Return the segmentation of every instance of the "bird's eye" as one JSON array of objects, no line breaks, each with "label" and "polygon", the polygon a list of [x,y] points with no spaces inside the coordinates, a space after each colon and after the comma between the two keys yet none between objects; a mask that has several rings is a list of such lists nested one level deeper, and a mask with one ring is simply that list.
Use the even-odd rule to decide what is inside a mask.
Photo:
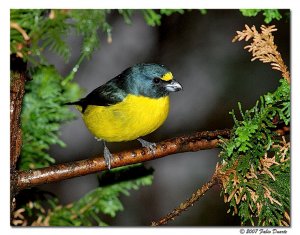
[{"label": "bird's eye", "polygon": [[157,84],[159,83],[161,79],[157,77],[153,79],[153,81],[156,85]]}]

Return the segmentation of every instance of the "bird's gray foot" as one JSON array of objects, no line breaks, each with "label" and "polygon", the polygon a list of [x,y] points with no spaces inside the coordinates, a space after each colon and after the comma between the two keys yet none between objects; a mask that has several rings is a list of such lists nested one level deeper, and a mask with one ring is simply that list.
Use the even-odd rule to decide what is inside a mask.
[{"label": "bird's gray foot", "polygon": [[148,148],[153,152],[155,152],[156,143],[149,142],[144,140],[140,138],[136,139],[140,142],[143,147],[147,147]]},{"label": "bird's gray foot", "polygon": [[111,163],[112,155],[109,150],[106,146],[105,142],[103,142],[104,144],[104,156],[105,162],[109,170],[111,167]]}]

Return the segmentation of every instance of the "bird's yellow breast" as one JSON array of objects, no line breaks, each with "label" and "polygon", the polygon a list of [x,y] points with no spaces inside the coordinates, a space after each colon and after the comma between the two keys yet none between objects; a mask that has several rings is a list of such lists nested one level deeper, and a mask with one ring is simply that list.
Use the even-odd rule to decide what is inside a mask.
[{"label": "bird's yellow breast", "polygon": [[162,125],[166,118],[169,112],[169,96],[155,99],[141,96],[137,96],[129,94],[123,101],[111,106],[99,106],[89,105],[86,109],[83,115],[83,119],[87,127],[94,136],[109,142],[117,142],[133,140],[152,132]]}]

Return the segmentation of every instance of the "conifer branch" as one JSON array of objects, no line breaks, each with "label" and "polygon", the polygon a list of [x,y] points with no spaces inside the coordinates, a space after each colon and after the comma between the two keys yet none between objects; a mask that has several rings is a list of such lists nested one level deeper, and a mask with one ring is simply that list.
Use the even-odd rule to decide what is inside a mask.
[{"label": "conifer branch", "polygon": [[277,31],[274,25],[268,27],[264,25],[260,26],[261,32],[258,32],[255,26],[250,27],[247,25],[245,25],[245,29],[242,31],[236,31],[237,35],[233,38],[232,42],[240,41],[243,40],[247,41],[251,39],[254,41],[243,48],[252,53],[252,57],[251,61],[257,60],[257,59],[264,63],[271,63],[272,69],[281,71],[284,78],[290,83],[290,74],[287,67],[284,62],[280,53],[277,49],[277,46],[274,41],[274,37],[271,32]]}]

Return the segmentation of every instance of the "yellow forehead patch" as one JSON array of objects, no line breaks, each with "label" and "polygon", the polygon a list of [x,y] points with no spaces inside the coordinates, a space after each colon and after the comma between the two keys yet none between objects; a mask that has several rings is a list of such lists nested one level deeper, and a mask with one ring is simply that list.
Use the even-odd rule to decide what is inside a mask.
[{"label": "yellow forehead patch", "polygon": [[168,81],[173,79],[173,76],[171,72],[169,72],[164,75],[163,76],[161,79],[161,80]]}]

